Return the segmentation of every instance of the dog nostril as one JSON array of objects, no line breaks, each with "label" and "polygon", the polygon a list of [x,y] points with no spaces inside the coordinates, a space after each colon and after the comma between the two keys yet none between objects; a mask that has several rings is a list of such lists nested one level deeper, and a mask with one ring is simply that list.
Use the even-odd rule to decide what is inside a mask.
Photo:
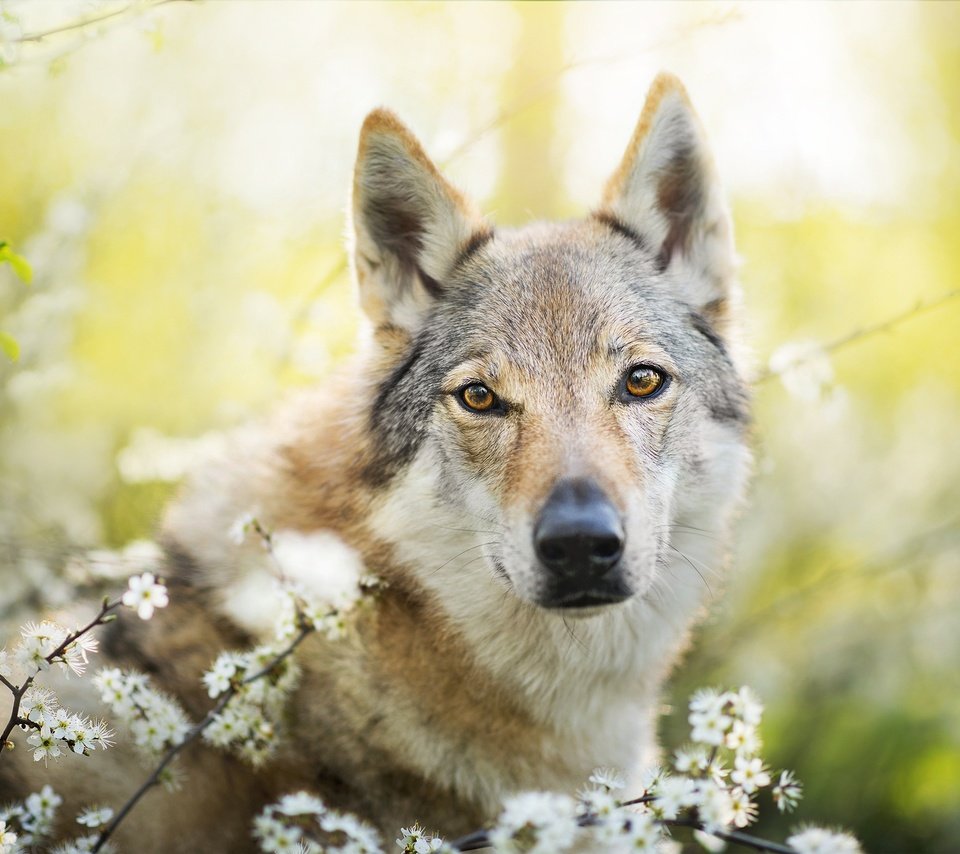
[{"label": "dog nostril", "polygon": [[541,559],[550,562],[562,561],[566,558],[566,553],[563,547],[555,541],[545,541],[541,540],[538,544],[538,548]]},{"label": "dog nostril", "polygon": [[592,546],[592,555],[597,558],[609,560],[619,557],[622,549],[622,542],[620,538],[613,536],[594,539]]}]

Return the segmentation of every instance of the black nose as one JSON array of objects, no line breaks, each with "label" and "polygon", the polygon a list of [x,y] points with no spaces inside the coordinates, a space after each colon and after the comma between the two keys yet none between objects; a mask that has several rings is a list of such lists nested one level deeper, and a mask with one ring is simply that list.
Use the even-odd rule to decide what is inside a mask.
[{"label": "black nose", "polygon": [[536,553],[543,566],[552,572],[563,585],[576,581],[576,586],[589,587],[591,583],[604,577],[618,564],[624,548],[624,534],[619,514],[605,494],[592,480],[577,478],[560,481],[550,495],[542,510],[534,530],[534,544]]}]

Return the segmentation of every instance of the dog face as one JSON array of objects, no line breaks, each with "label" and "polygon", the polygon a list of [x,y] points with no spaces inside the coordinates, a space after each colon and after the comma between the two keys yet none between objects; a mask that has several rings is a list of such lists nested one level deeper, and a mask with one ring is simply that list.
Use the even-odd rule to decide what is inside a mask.
[{"label": "dog face", "polygon": [[600,210],[582,222],[495,232],[438,173],[411,135],[389,113],[373,113],[363,128],[354,189],[355,267],[363,306],[375,326],[386,369],[370,416],[381,452],[376,476],[395,479],[414,468],[430,477],[430,506],[460,513],[465,525],[494,537],[481,560],[463,571],[492,573],[524,600],[566,613],[591,614],[650,589],[687,509],[721,489],[728,449],[741,446],[747,415],[746,389],[729,351],[733,257],[729,223],[696,119],[677,80],[662,76],[655,83],[622,164],[607,185]]}]

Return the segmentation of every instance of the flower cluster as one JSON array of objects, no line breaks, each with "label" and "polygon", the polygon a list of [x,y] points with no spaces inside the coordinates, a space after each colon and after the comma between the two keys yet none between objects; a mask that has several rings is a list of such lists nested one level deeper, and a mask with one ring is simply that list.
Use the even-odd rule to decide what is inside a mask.
[{"label": "flower cluster", "polygon": [[[90,854],[98,843],[100,836],[99,832],[85,834],[67,842],[62,843],[51,850],[50,854]],[[89,807],[82,811],[76,818],[77,823],[92,830],[100,828],[108,823],[113,818],[113,810],[109,808],[97,807]],[[101,845],[99,851],[111,854],[116,850],[108,842]]]},{"label": "flower cluster", "polygon": [[[23,802],[0,808],[0,854],[17,854],[46,840],[52,830],[57,811],[63,799],[47,784],[40,792],[29,795]],[[60,844],[49,850],[51,854],[90,854],[99,840],[99,834],[90,833]],[[77,817],[77,823],[92,830],[100,827],[110,821],[114,812],[108,808],[91,807],[84,810]],[[105,854],[112,854],[115,849],[110,844],[103,844],[99,850]]]},{"label": "flower cluster", "polygon": [[[730,832],[749,826],[758,816],[757,794],[773,784],[773,777],[759,755],[760,741],[757,731],[764,707],[748,687],[735,692],[697,691],[690,704],[691,745],[677,751],[671,768],[650,768],[639,781],[640,795],[624,802],[624,779],[612,769],[597,769],[589,780],[592,786],[580,791],[577,801],[564,796],[539,792],[523,793],[507,800],[496,827],[487,835],[496,852],[536,854],[586,849],[613,852],[660,852],[668,827],[680,825],[694,828],[703,840],[705,835],[726,838]],[[810,827],[791,837],[788,843],[800,854],[856,854],[860,847],[851,836]],[[782,771],[772,790],[772,798],[781,811],[793,809],[801,795],[801,788],[791,771]]]},{"label": "flower cluster", "polygon": [[548,854],[569,849],[579,834],[580,827],[577,815],[577,802],[566,795],[544,792],[527,792],[508,799],[496,826],[490,833],[490,841],[496,851],[509,852],[529,852],[533,854]]},{"label": "flower cluster", "polygon": [[124,672],[116,668],[107,668],[99,671],[93,679],[102,700],[114,713],[128,724],[135,744],[148,758],[154,758],[181,742],[189,730],[191,725],[183,709],[173,700],[152,687],[147,676],[133,672]]},{"label": "flower cluster", "polygon": [[87,756],[97,747],[108,748],[112,733],[103,721],[95,721],[61,708],[57,696],[37,684],[37,677],[59,665],[77,676],[83,676],[91,654],[97,651],[99,643],[91,631],[115,618],[113,612],[123,604],[136,609],[141,618],[148,619],[155,608],[167,605],[167,589],[148,572],[129,579],[129,589],[119,601],[104,600],[99,613],[84,627],[70,631],[59,623],[48,620],[26,623],[20,630],[20,640],[11,653],[0,649],[0,681],[13,695],[10,717],[0,736],[0,752],[13,744],[6,740],[15,726],[32,733],[26,739],[36,761],[59,758],[65,751]]},{"label": "flower cluster", "polygon": [[[744,828],[755,820],[759,809],[753,799],[760,788],[770,786],[771,776],[758,754],[761,745],[757,729],[762,718],[763,706],[748,687],[735,692],[720,692],[710,689],[699,690],[690,701],[691,745],[676,752],[674,762],[674,775],[662,773],[646,793],[656,797],[649,807],[658,819],[673,820],[685,811],[692,811],[707,832],[729,826]],[[778,801],[782,810],[794,804],[800,795],[799,784],[790,777],[789,794]]]},{"label": "flower cluster", "polygon": [[58,700],[52,692],[33,685],[23,693],[20,706],[20,726],[25,729],[31,728],[35,731],[26,739],[36,761],[57,758],[66,750],[81,755],[88,755],[98,747],[105,749],[111,746],[113,733],[103,720],[94,721],[78,714],[72,714],[59,706]]},{"label": "flower cluster", "polygon": [[428,834],[419,824],[415,824],[410,828],[401,828],[399,837],[396,841],[397,846],[402,849],[403,854],[449,854],[455,850],[444,842],[442,838]]},{"label": "flower cluster", "polygon": [[71,640],[71,632],[58,623],[46,620],[39,623],[29,622],[20,628],[21,639],[11,655],[0,649],[0,672],[18,680],[30,679],[40,672],[49,670],[52,665],[64,665],[77,675],[82,675],[88,662],[88,655],[97,651],[98,641],[89,635],[81,634]]},{"label": "flower cluster", "polygon": [[347,633],[349,616],[364,599],[365,594],[373,590],[380,584],[373,576],[364,578],[351,590],[339,591],[335,597],[329,595],[325,600],[313,595],[302,586],[288,582],[280,588],[281,606],[276,625],[277,640],[289,640],[305,627],[322,635],[332,641],[341,640]]},{"label": "flower cluster", "polygon": [[278,803],[268,806],[254,821],[254,835],[263,851],[272,854],[369,854],[383,854],[378,834],[368,825],[349,815],[342,814],[328,808],[319,798],[304,792],[284,796]]},{"label": "flower cluster", "polygon": [[42,841],[51,833],[58,808],[63,799],[48,785],[44,785],[40,792],[31,793],[24,801],[0,807],[0,854],[12,854]]},{"label": "flower cluster", "polygon": [[308,634],[318,633],[332,641],[342,638],[348,630],[349,616],[379,584],[376,578],[347,573],[341,583],[328,585],[321,594],[292,579],[299,574],[315,575],[316,567],[324,565],[324,558],[332,555],[349,565],[354,558],[338,540],[333,544],[322,538],[302,536],[291,532],[274,533],[261,524],[253,513],[245,513],[235,521],[227,535],[239,546],[253,532],[273,561],[280,603],[274,629],[275,641],[248,652],[227,651],[221,654],[202,678],[211,699],[226,695],[226,700],[202,734],[208,742],[221,747],[234,747],[243,758],[257,766],[266,760],[276,747],[285,703],[298,681],[299,670],[287,654]]},{"label": "flower cluster", "polygon": [[233,692],[226,704],[204,731],[203,736],[208,742],[221,747],[235,747],[240,756],[256,766],[266,760],[277,746],[278,726],[288,697],[297,684],[300,670],[290,658],[279,659],[283,651],[272,645],[264,645],[246,653],[226,652],[220,655],[211,669],[204,674],[203,679],[210,697],[215,698],[229,691]]},{"label": "flower cluster", "polygon": [[794,848],[797,854],[860,854],[861,850],[857,840],[848,834],[815,827],[808,827],[787,838],[787,844]]}]

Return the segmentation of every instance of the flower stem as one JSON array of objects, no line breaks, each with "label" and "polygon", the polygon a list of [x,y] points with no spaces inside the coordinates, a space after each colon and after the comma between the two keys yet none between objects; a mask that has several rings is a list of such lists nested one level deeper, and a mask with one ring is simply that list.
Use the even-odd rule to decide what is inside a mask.
[{"label": "flower stem", "polygon": [[130,797],[112,820],[100,833],[92,849],[94,853],[100,851],[124,819],[132,810],[147,791],[157,784],[162,773],[181,751],[200,736],[215,720],[239,690],[240,686],[249,684],[267,675],[294,652],[299,645],[314,631],[313,626],[301,625],[300,630],[290,644],[260,670],[235,685],[231,685],[220,698],[215,706],[184,737],[180,742],[168,749],[156,767],[144,782]]}]

